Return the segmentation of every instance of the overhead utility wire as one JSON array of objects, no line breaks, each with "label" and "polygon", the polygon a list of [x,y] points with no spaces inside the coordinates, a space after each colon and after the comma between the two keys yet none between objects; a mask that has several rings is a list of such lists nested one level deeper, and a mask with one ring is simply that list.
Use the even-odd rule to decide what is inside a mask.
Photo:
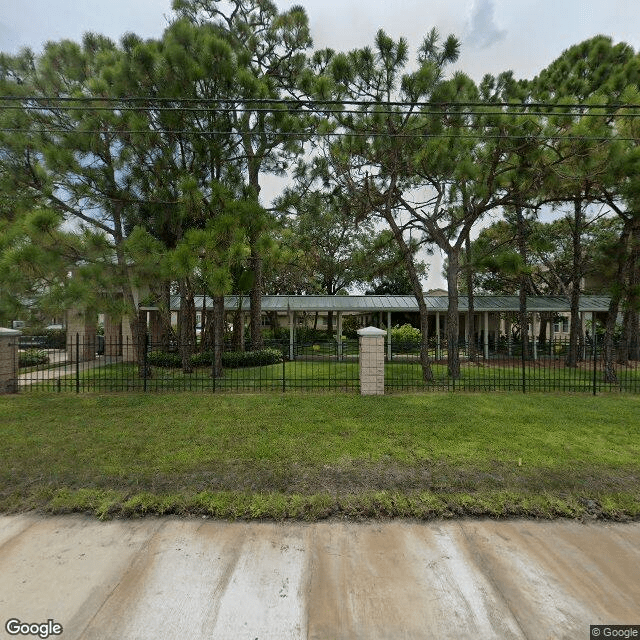
[{"label": "overhead utility wire", "polygon": [[[273,136],[300,137],[310,136],[321,137],[351,137],[359,138],[380,137],[406,139],[429,138],[488,139],[556,141],[562,140],[603,142],[624,141],[637,142],[638,138],[628,137],[617,137],[612,138],[593,136],[556,136],[537,134],[533,135],[523,134],[519,135],[509,134],[505,135],[476,133],[477,134],[453,134],[425,133],[397,134],[382,132],[353,133],[345,132],[276,132]],[[56,133],[79,134],[101,134],[108,133],[116,135],[172,134],[181,135],[214,135],[229,136],[252,135],[265,136],[264,132],[257,131],[244,133],[213,130],[165,130],[161,129],[131,130],[115,130],[111,131],[97,130],[86,130],[56,129],[52,128],[27,130],[18,128],[0,128],[0,132],[13,133],[51,134]]]},{"label": "overhead utility wire", "polygon": [[[6,110],[16,110],[40,112],[61,109],[74,112],[145,112],[143,111],[198,113],[233,113],[238,112],[286,114],[295,113],[313,113],[311,112],[293,112],[289,109],[257,108],[242,107],[238,109],[226,107],[186,107],[174,106],[170,107],[162,106],[81,106],[53,106],[5,105],[0,108]],[[425,115],[440,116],[444,115],[461,116],[521,116],[525,115],[550,117],[557,116],[603,117],[632,118],[640,117],[640,105],[637,113],[617,113],[609,111],[605,113],[595,113],[591,112],[578,114],[563,112],[526,111],[526,113],[514,111],[435,111],[407,111],[377,110],[371,113],[361,111],[334,109],[322,109],[322,113],[329,114],[352,115],[394,115],[399,116],[414,115]]]},{"label": "overhead utility wire", "polygon": [[203,104],[210,103],[233,104],[239,103],[256,104],[287,104],[299,106],[311,105],[400,106],[447,108],[456,107],[481,107],[538,108],[599,109],[640,109],[640,105],[620,103],[601,105],[566,103],[555,103],[546,101],[521,103],[503,102],[470,101],[450,102],[424,101],[420,102],[398,101],[347,100],[295,99],[241,98],[177,98],[145,97],[119,97],[82,96],[78,97],[60,96],[0,96],[0,100],[15,101],[47,101],[70,102],[112,102],[131,103],[135,102],[170,103],[188,103]]}]

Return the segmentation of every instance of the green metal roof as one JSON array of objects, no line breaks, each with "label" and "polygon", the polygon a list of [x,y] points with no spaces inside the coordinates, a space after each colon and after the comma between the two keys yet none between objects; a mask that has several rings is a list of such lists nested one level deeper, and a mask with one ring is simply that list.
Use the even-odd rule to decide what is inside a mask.
[{"label": "green metal roof", "polygon": [[[399,312],[418,312],[418,305],[414,296],[381,295],[348,295],[344,296],[308,295],[297,296],[279,295],[267,295],[262,297],[262,311],[267,312],[322,312],[335,311],[357,313],[368,313],[384,311]],[[519,308],[519,296],[476,296],[474,302],[475,312],[517,312]],[[535,312],[566,312],[570,310],[570,299],[566,296],[528,296],[527,301],[527,310]],[[583,296],[580,300],[580,312],[607,312],[610,299],[605,296]],[[448,296],[425,296],[425,302],[429,311],[438,312],[447,312]],[[232,311],[238,308],[239,301],[237,296],[225,296],[225,310]],[[467,298],[462,294],[459,298],[459,312],[467,311]],[[180,305],[179,296],[171,296],[171,309],[178,312]],[[240,302],[243,311],[249,311],[250,306],[249,296],[243,296]],[[195,296],[196,309],[202,309],[205,300],[203,296]],[[211,298],[206,297],[206,308],[212,309]]]}]

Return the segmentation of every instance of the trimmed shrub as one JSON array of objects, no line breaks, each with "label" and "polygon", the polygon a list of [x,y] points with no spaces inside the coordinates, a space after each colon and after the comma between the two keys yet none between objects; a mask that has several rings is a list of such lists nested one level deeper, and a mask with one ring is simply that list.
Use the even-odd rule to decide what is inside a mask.
[{"label": "trimmed shrub", "polygon": [[261,350],[241,352],[227,352],[222,354],[222,358],[223,366],[227,368],[234,368],[271,365],[282,361],[282,354],[280,350],[272,348],[266,348]]},{"label": "trimmed shrub", "polygon": [[49,357],[44,351],[36,349],[30,349],[19,354],[19,367],[29,367],[41,365],[49,363]]},{"label": "trimmed shrub", "polygon": [[421,335],[421,331],[408,323],[401,326],[396,326],[391,329],[391,337],[393,348],[396,353],[408,353],[420,348]]},{"label": "trimmed shrub", "polygon": [[214,355],[212,351],[204,351],[204,352],[193,354],[191,357],[191,364],[195,367],[200,367],[211,366],[213,362],[213,357]]},{"label": "trimmed shrub", "polygon": [[268,342],[271,341],[281,341],[289,339],[289,331],[288,327],[278,327],[271,329],[264,329],[262,332],[263,339]]},{"label": "trimmed shrub", "polygon": [[[271,365],[282,361],[282,354],[280,350],[272,348],[266,348],[261,350],[241,352],[223,352],[222,357],[223,368],[235,368]],[[170,353],[159,351],[153,351],[148,354],[147,362],[152,366],[167,368],[180,368],[182,364],[180,355],[176,353]],[[213,362],[213,351],[205,351],[191,355],[191,363],[195,368],[211,366]]]},{"label": "trimmed shrub", "polygon": [[64,349],[66,346],[66,338],[67,334],[65,329],[46,329],[41,333],[46,339],[47,344],[48,348],[55,349]]},{"label": "trimmed shrub", "polygon": [[[296,341],[299,343],[310,343],[331,340],[333,336],[326,331],[307,327],[298,327],[296,330]],[[334,328],[336,321],[334,317]]]},{"label": "trimmed shrub", "polygon": [[179,354],[160,351],[152,351],[148,353],[147,359],[148,365],[165,368],[179,368],[182,364],[181,358]]},{"label": "trimmed shrub", "polygon": [[392,342],[409,343],[419,343],[421,339],[421,331],[408,323],[401,326],[396,325],[391,330],[391,334]]}]

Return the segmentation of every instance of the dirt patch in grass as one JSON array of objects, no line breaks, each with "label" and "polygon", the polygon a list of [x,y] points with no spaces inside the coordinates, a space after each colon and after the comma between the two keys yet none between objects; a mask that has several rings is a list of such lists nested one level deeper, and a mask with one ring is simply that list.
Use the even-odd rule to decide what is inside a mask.
[{"label": "dirt patch in grass", "polygon": [[22,479],[0,477],[3,489],[0,496],[9,491],[28,489],[32,487],[105,489],[118,491],[181,492],[221,491],[273,492],[308,495],[318,493],[337,495],[383,491],[408,493],[418,491],[448,494],[463,491],[469,492],[505,490],[587,495],[623,491],[640,492],[640,474],[637,469],[618,469],[580,468],[565,470],[520,467],[516,465],[496,462],[487,466],[451,466],[444,461],[408,464],[389,459],[376,461],[347,460],[336,463],[316,465],[291,462],[280,464],[269,461],[229,460],[202,465],[185,473],[162,473],[113,477],[78,475],[63,475],[26,477]]}]

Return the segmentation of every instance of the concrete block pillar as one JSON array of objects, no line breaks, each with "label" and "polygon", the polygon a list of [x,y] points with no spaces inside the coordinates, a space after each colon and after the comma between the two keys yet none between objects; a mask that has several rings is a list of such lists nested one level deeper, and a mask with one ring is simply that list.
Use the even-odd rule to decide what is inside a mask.
[{"label": "concrete block pillar", "polygon": [[384,340],[386,333],[384,330],[373,327],[368,327],[358,330],[360,355],[359,359],[360,365],[360,387],[361,395],[384,395]]},{"label": "concrete block pillar", "polygon": [[11,393],[16,393],[18,389],[18,342],[21,332],[16,330],[0,328],[0,394]]}]

